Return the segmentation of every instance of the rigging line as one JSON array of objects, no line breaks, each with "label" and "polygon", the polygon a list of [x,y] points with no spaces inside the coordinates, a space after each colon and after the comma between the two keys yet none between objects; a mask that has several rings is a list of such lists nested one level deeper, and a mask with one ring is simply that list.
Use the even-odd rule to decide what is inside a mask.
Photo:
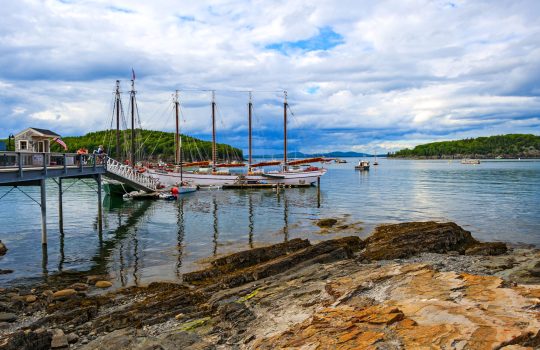
[{"label": "rigging line", "polygon": [[189,92],[213,92],[211,91],[219,92],[240,93],[247,93],[251,92],[262,93],[281,93],[285,90],[281,89],[277,90],[257,90],[251,89],[243,90],[221,89],[178,89],[178,91]]},{"label": "rigging line", "polygon": [[[140,152],[143,147],[144,147],[146,143],[152,135],[152,134],[153,133],[149,132],[147,137],[146,138],[139,146],[137,151]],[[163,135],[163,132],[159,137],[154,149],[150,155],[154,155],[153,154],[158,145],[160,140]],[[167,118],[160,118],[163,124],[161,125],[166,125],[167,121]],[[171,105],[170,103],[163,112],[162,110],[162,115],[164,115],[167,111]]]}]

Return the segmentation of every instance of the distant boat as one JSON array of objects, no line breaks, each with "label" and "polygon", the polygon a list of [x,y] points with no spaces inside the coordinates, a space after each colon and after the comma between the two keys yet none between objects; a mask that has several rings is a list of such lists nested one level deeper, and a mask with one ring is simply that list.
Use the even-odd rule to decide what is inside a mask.
[{"label": "distant boat", "polygon": [[347,163],[347,160],[343,159],[336,159],[335,162],[338,163]]},{"label": "distant boat", "polygon": [[461,162],[461,164],[466,164],[475,165],[480,164],[480,160],[478,159],[462,159]]},{"label": "distant boat", "polygon": [[499,156],[496,157],[496,159],[502,159],[503,157],[499,155]]},{"label": "distant boat", "polygon": [[369,171],[370,164],[369,161],[362,160],[360,161],[359,161],[358,165],[355,166],[355,170],[365,171]]}]

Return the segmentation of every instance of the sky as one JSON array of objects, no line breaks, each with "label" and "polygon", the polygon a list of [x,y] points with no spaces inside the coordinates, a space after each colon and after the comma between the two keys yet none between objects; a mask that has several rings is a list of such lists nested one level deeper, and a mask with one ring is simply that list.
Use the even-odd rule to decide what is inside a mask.
[{"label": "sky", "polygon": [[172,132],[174,125],[172,95],[178,89],[182,113],[181,130],[188,135],[210,139],[212,89],[218,106],[217,140],[247,149],[247,104],[251,90],[254,107],[254,154],[269,154],[282,152],[284,90],[289,102],[289,150],[310,153],[333,151],[389,152],[427,142],[512,133],[540,133],[540,1],[498,0],[450,1],[428,0],[252,0],[177,1],[169,0],[138,1],[110,0],[0,0],[0,139],[30,126],[50,129],[66,137],[111,127],[114,82],[120,79],[124,110],[128,108],[130,81],[134,69],[140,121],[145,128]]}]

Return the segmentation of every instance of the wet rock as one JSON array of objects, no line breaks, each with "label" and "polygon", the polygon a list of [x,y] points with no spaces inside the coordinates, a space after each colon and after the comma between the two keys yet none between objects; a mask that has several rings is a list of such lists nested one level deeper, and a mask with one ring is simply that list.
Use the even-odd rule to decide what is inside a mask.
[{"label": "wet rock", "polygon": [[17,315],[16,315],[12,313],[4,312],[0,312],[0,322],[15,322],[17,319]]},{"label": "wet rock", "polygon": [[104,280],[108,280],[110,276],[106,275],[89,275],[88,277],[87,275],[87,279],[86,283],[90,285],[94,285],[97,281]]},{"label": "wet rock", "polygon": [[65,289],[53,293],[52,297],[56,300],[65,300],[76,295],[77,295],[77,291],[73,289]]},{"label": "wet rock", "polygon": [[67,336],[67,340],[69,344],[73,344],[78,342],[79,338],[77,334],[73,333],[69,333]]},{"label": "wet rock", "polygon": [[25,298],[25,302],[28,303],[34,303],[37,299],[38,298],[34,295],[27,295]]},{"label": "wet rock", "polygon": [[100,288],[110,288],[112,285],[112,283],[108,281],[98,281],[95,283],[95,287]]},{"label": "wet rock", "polygon": [[46,350],[50,349],[51,342],[52,338],[52,334],[44,329],[38,329],[34,331],[18,331],[9,335],[4,341],[5,342],[0,343],[0,348],[3,350]]},{"label": "wet rock", "polygon": [[483,242],[472,246],[465,251],[465,255],[477,255],[490,256],[501,255],[507,253],[508,249],[506,244],[502,242]]},{"label": "wet rock", "polygon": [[329,228],[335,225],[338,221],[337,219],[331,218],[324,218],[326,219],[321,219],[316,222],[316,225],[322,228]]},{"label": "wet rock", "polygon": [[361,258],[371,260],[384,260],[406,258],[424,252],[444,253],[450,251],[458,251],[463,254],[467,248],[478,243],[472,236],[470,232],[463,229],[455,223],[450,222],[446,223],[426,222],[414,222],[407,223],[378,226],[373,233],[366,241],[366,247],[365,251],[361,253]]},{"label": "wet rock", "polygon": [[15,308],[10,304],[5,302],[0,302],[0,312],[4,312],[13,313],[15,312]]},{"label": "wet rock", "polygon": [[215,285],[217,288],[222,287],[230,288],[277,274],[302,264],[308,264],[323,263],[352,257],[353,252],[363,248],[363,242],[359,237],[353,236],[339,239],[324,241],[312,246],[307,247],[286,255],[282,255],[272,260],[230,273],[226,273],[212,268],[183,275],[184,281],[199,284],[204,283],[221,282]]},{"label": "wet rock", "polygon": [[0,269],[0,275],[13,273],[15,271],[8,269]]},{"label": "wet rock", "polygon": [[73,289],[77,291],[86,291],[89,287],[89,285],[85,283],[81,283],[77,282],[78,283],[74,283],[67,288],[69,289]]},{"label": "wet rock", "polygon": [[231,254],[221,258],[216,259],[211,263],[212,267],[201,271],[197,271],[189,273],[183,275],[183,280],[187,282],[215,278],[223,274],[243,268],[253,266],[302,249],[311,245],[307,239],[297,239],[290,240],[290,241],[269,246],[252,249]]},{"label": "wet rock", "polygon": [[534,277],[540,277],[540,261],[537,261],[532,267],[528,269],[529,274]]},{"label": "wet rock", "polygon": [[56,329],[52,331],[52,335],[51,348],[54,349],[61,349],[66,348],[69,346],[67,337],[61,329]]},{"label": "wet rock", "polygon": [[5,244],[0,240],[0,256],[5,255],[8,249],[7,248]]}]

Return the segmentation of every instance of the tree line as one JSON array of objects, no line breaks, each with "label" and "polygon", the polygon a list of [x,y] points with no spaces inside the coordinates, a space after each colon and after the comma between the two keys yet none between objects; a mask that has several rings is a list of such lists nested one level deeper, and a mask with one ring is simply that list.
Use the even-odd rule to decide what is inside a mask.
[{"label": "tree line", "polygon": [[494,157],[512,158],[525,157],[536,158],[540,157],[540,136],[529,134],[509,134],[486,137],[471,138],[453,141],[446,141],[429,143],[417,146],[412,149],[407,148],[387,155],[390,157],[418,158],[438,158],[461,157],[470,157],[489,158]]},{"label": "tree line", "polygon": [[[113,157],[121,159],[127,158],[131,146],[131,137],[130,130],[123,130],[120,134],[120,154],[116,154],[116,130],[103,130],[89,133],[82,136],[67,136],[62,138],[68,147],[68,151],[66,151],[58,144],[51,141],[51,152],[67,152],[74,153],[81,148],[85,148],[91,153],[101,145],[104,146],[105,152]],[[167,162],[174,161],[175,150],[174,133],[141,129],[135,130],[135,147],[137,159],[154,160],[162,160]],[[208,141],[204,141],[190,136],[181,135],[182,143],[182,156],[184,161],[189,161],[210,160],[212,153],[212,143]],[[239,149],[226,144],[217,143],[216,147],[217,151],[217,158],[222,161],[237,160],[243,160],[243,152]],[[13,150],[13,142],[12,140],[11,150]],[[8,144],[7,140],[1,140]]]}]

